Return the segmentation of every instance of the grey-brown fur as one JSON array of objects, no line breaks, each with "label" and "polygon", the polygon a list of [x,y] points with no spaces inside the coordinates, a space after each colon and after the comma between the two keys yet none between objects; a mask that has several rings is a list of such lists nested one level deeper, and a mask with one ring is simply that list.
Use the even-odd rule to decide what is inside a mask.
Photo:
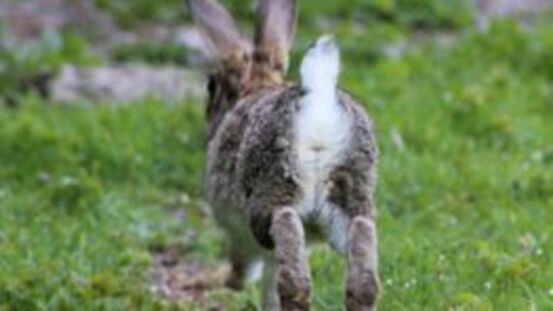
[{"label": "grey-brown fur", "polygon": [[360,105],[350,95],[345,92],[341,92],[339,97],[340,103],[344,105],[350,112],[354,121],[354,133],[350,148],[351,152],[347,155],[342,164],[335,169],[331,175],[332,185],[329,200],[338,206],[342,207],[345,213],[352,217],[359,215],[363,215],[374,219],[376,210],[375,209],[373,200],[377,177],[377,171],[378,151],[372,123]]},{"label": "grey-brown fur", "polygon": [[[189,0],[189,7],[193,16],[219,50],[219,65],[210,77],[207,113],[208,140],[205,185],[207,197],[217,220],[229,237],[229,255],[233,269],[228,285],[234,288],[242,287],[249,265],[258,257],[264,257],[269,262],[274,262],[273,268],[263,271],[269,290],[276,289],[279,295],[272,303],[271,293],[265,293],[264,309],[309,310],[310,276],[305,248],[306,240],[323,234],[337,250],[346,254],[348,265],[345,293],[345,304],[348,310],[373,310],[376,305],[378,286],[374,194],[378,153],[372,124],[361,105],[344,91],[337,91],[337,100],[352,126],[345,150],[322,182],[329,189],[324,201],[326,215],[303,215],[299,207],[306,194],[298,156],[298,116],[303,98],[310,92],[298,84],[283,84],[283,77],[287,54],[294,28],[296,4],[294,0],[261,0],[257,25],[265,25],[263,18],[271,19],[270,28],[256,29],[256,45],[253,52],[247,42],[238,45],[225,41],[242,36],[233,28],[225,12],[224,25],[217,25],[217,14],[223,10],[214,0]],[[217,30],[226,34],[210,35]],[[216,15],[208,18],[203,13]],[[280,19],[284,25],[278,25]]]},{"label": "grey-brown fur", "polygon": [[[259,96],[247,98],[238,103],[219,127],[218,134],[212,141],[208,153],[208,174],[209,178],[207,189],[211,200],[231,202],[246,213],[250,220],[256,238],[263,246],[272,248],[273,244],[269,237],[270,219],[274,208],[285,206],[294,206],[301,199],[302,191],[298,181],[299,176],[294,162],[295,158],[293,124],[295,115],[299,108],[299,99],[304,94],[299,86],[282,86],[266,90]],[[335,168],[328,181],[332,183],[330,201],[343,209],[348,216],[364,215],[374,218],[373,193],[376,181],[376,165],[378,154],[371,123],[361,107],[346,93],[341,91],[339,100],[355,121],[355,134],[351,143],[350,152],[340,165]]]}]

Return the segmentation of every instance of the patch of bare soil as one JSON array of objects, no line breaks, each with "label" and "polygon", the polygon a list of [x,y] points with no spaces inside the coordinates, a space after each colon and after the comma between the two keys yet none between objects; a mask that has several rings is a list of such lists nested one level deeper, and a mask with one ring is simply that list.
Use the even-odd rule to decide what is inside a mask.
[{"label": "patch of bare soil", "polygon": [[[224,289],[224,282],[230,270],[229,265],[225,264],[213,265],[209,265],[198,260],[187,258],[175,248],[168,248],[168,249],[154,253],[154,263],[151,281],[154,292],[165,298],[182,304],[197,303],[203,304],[210,302],[210,297],[215,291]],[[220,305],[212,305],[206,304],[207,310],[225,310],[224,306]]]}]

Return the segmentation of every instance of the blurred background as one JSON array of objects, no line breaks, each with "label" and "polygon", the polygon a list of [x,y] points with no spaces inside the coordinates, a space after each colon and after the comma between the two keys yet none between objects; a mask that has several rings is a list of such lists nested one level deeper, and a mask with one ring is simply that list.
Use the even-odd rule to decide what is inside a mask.
[{"label": "blurred background", "polygon": [[[228,268],[224,260],[224,242],[209,216],[199,188],[204,147],[205,45],[186,12],[182,0],[151,1],[145,0],[0,0],[0,310],[144,309],[225,310],[255,310],[260,295],[256,283],[236,294],[220,286]],[[378,200],[382,283],[384,287],[380,310],[553,310],[553,52],[553,0],[352,0],[330,1],[300,0],[299,27],[289,75],[293,79],[303,52],[321,33],[335,33],[343,49],[342,86],[363,101],[376,124],[381,154]],[[316,310],[341,310],[343,260],[325,246],[315,246],[311,258],[315,286],[312,300]],[[251,33],[253,1],[221,0],[234,13],[245,32]]]}]

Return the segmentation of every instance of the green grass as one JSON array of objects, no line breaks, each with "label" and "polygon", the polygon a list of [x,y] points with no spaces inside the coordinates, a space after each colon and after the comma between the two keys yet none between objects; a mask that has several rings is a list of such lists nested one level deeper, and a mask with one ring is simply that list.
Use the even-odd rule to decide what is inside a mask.
[{"label": "green grass", "polygon": [[[378,199],[381,279],[384,286],[381,310],[547,310],[553,308],[553,46],[551,22],[540,23],[532,30],[524,30],[510,21],[493,24],[489,32],[481,33],[469,28],[459,33],[455,43],[447,48],[432,40],[413,46],[405,56],[390,59],[379,54],[378,43],[408,36],[385,25],[369,34],[340,29],[344,52],[342,84],[364,101],[377,126],[381,155]],[[130,105],[70,106],[45,105],[34,96],[23,96],[17,108],[0,107],[0,310],[67,309],[113,310],[175,308],[150,292],[148,277],[152,259],[149,249],[175,244],[189,255],[215,264],[222,256],[223,242],[210,221],[201,213],[199,183],[203,158],[203,106],[189,101],[171,107],[152,99]],[[343,260],[323,245],[317,247],[310,258],[315,284],[313,303],[317,310],[341,310]],[[260,296],[254,283],[243,293],[220,292],[211,299],[223,302],[232,310],[254,305]],[[185,210],[184,222],[173,217],[175,210]],[[184,309],[201,310],[203,306],[188,306]],[[189,230],[197,231],[195,235],[184,234]]]},{"label": "green grass", "polygon": [[[462,0],[452,0],[446,1],[430,0],[344,0],[340,2],[332,1],[323,2],[314,0],[300,1],[300,11],[302,24],[312,27],[323,17],[337,18],[341,21],[353,20],[362,21],[382,21],[397,24],[409,28],[458,28],[470,24],[472,17],[472,7],[468,1]],[[189,18],[184,8],[184,2],[180,0],[172,0],[156,3],[146,0],[136,0],[121,2],[102,0],[95,0],[96,6],[114,17],[117,23],[124,28],[133,28],[149,22],[177,25]],[[237,0],[221,0],[220,2],[232,12],[239,19],[251,19],[253,14],[252,4]]]},{"label": "green grass", "polygon": [[199,106],[193,109],[168,108],[160,104],[150,103],[118,108],[105,107],[47,107],[29,97],[18,110],[3,109],[0,115],[0,160],[1,166],[0,183],[0,306],[18,309],[68,309],[84,303],[89,309],[104,308],[127,309],[132,306],[153,304],[156,300],[149,292],[146,276],[151,263],[149,247],[166,244],[168,240],[177,241],[181,239],[174,220],[167,215],[175,207],[174,198],[182,196],[185,190],[195,194],[201,159],[200,137],[201,129]]}]

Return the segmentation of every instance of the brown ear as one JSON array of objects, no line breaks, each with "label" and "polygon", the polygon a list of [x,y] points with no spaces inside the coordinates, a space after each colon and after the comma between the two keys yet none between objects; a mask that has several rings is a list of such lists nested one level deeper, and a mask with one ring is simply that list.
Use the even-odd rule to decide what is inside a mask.
[{"label": "brown ear", "polygon": [[284,59],[292,46],[297,20],[297,0],[260,0],[256,15],[257,15],[255,41],[255,46],[257,51],[266,51],[277,50]]},{"label": "brown ear", "polygon": [[239,31],[231,15],[215,0],[186,0],[187,6],[193,19],[209,42],[212,46],[213,51],[218,57],[223,57],[237,51],[246,50],[250,50],[250,43]]}]

